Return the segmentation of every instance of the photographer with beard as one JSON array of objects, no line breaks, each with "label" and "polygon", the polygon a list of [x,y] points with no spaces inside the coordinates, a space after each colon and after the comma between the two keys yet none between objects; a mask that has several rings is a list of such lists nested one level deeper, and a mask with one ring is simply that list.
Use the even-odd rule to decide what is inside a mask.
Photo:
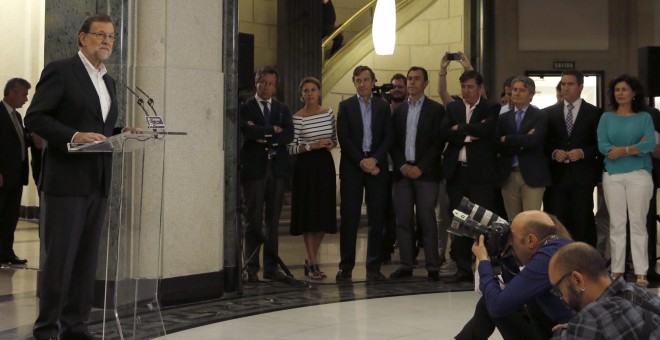
[{"label": "photographer with beard", "polygon": [[626,283],[622,276],[614,280],[609,275],[602,257],[596,249],[585,243],[577,242],[562,248],[552,257],[548,270],[553,293],[561,298],[569,307],[578,313],[567,323],[556,327],[554,339],[660,339],[660,297],[639,286]]},{"label": "photographer with beard", "polygon": [[[558,323],[566,322],[572,315],[571,311],[564,306],[560,299],[551,293],[551,285],[548,276],[548,265],[552,256],[563,246],[571,242],[569,238],[559,235],[565,235],[563,228],[557,225],[547,213],[540,211],[526,211],[519,214],[513,219],[507,245],[503,254],[508,256],[502,260],[502,275],[507,284],[502,288],[495,272],[487,251],[483,234],[471,249],[477,260],[480,290],[483,295],[477,304],[474,316],[454,339],[488,339],[496,327],[504,339],[549,339],[552,335],[552,327]],[[512,263],[514,259],[521,265],[525,266],[520,272],[517,265]]]}]

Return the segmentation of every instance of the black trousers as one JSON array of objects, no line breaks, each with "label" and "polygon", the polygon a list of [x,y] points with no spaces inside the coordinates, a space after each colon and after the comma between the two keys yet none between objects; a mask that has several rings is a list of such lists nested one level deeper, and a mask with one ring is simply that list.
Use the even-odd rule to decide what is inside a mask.
[{"label": "black trousers", "polygon": [[7,258],[14,255],[13,249],[14,235],[19,217],[20,207],[20,203],[22,194],[23,186],[17,186],[19,187],[0,188],[0,258]]},{"label": "black trousers", "polygon": [[367,271],[379,271],[382,263],[382,246],[386,212],[389,181],[389,175],[387,171],[381,170],[378,175],[374,176],[357,170],[341,174],[340,187],[341,200],[340,209],[341,220],[340,227],[340,252],[341,260],[338,268],[344,271],[351,272],[355,266],[357,234],[360,220],[362,201],[366,192],[366,198],[368,225],[368,237],[366,267]]},{"label": "black trousers", "polygon": [[45,258],[44,265],[39,274],[39,314],[34,326],[34,335],[38,338],[54,338],[61,334],[85,332],[86,328],[85,322],[90,315],[95,281],[100,238],[105,216],[107,199],[101,189],[94,194],[87,196],[54,196],[42,193],[42,211],[44,234]]},{"label": "black trousers", "polygon": [[285,186],[285,179],[274,177],[272,171],[272,161],[268,161],[265,178],[242,182],[244,197],[247,207],[248,226],[244,233],[245,240],[244,251],[245,260],[254,253],[256,254],[249,259],[247,270],[254,273],[258,272],[259,268],[259,253],[261,245],[260,237],[256,236],[255,232],[262,232],[269,249],[274,253],[264,251],[263,260],[264,272],[273,272],[277,270],[278,263],[277,259],[278,249],[278,232],[279,222],[283,201],[283,197]]},{"label": "black trousers", "polygon": [[593,195],[594,187],[590,186],[568,188],[564,188],[555,185],[547,188],[544,197],[544,210],[555,215],[565,226],[574,240],[584,242],[596,247],[597,239],[595,220],[593,212],[594,207],[593,202]]},{"label": "black trousers", "polygon": [[[493,184],[472,184],[468,177],[467,167],[457,165],[452,178],[447,181],[447,191],[450,202],[450,216],[453,216],[451,210],[456,209],[464,196],[469,198],[471,202],[492,211],[495,205],[495,190]],[[474,240],[468,237],[453,236],[450,252],[451,258],[455,261],[459,273],[472,275],[472,255],[471,248]]]},{"label": "black trousers", "polygon": [[539,340],[551,339],[552,335],[551,330],[554,324],[540,309],[535,303],[530,303],[523,309],[504,317],[494,318],[489,315],[483,296],[481,297],[476,306],[475,312],[472,318],[466,324],[461,331],[455,338],[457,340],[475,340],[488,339],[493,333],[496,327],[505,340],[516,340],[520,339]]}]

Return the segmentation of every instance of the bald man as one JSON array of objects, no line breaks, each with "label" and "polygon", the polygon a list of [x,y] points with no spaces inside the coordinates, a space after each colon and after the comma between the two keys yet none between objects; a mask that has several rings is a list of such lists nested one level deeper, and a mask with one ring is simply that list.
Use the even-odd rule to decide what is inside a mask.
[{"label": "bald man", "polygon": [[567,323],[555,328],[555,339],[660,339],[660,297],[639,286],[626,283],[623,277],[613,281],[608,273],[602,257],[596,249],[586,243],[578,242],[563,247],[552,257],[548,268],[550,281],[553,287],[553,293],[561,298],[566,305],[577,312],[574,318]]},{"label": "bald man", "polygon": [[[548,266],[551,256],[563,246],[572,242],[570,239],[560,236],[560,231],[548,214],[542,211],[530,210],[519,214],[513,219],[508,242],[501,261],[502,273],[506,286],[502,289],[486,249],[483,236],[473,245],[472,250],[477,259],[480,280],[479,287],[483,295],[477,304],[474,316],[456,337],[456,339],[487,339],[493,332],[496,326],[504,339],[547,339],[551,337],[553,325],[565,322],[572,317],[572,313],[551,291],[550,281],[548,277]],[[522,271],[518,271],[518,264],[525,266]]]}]

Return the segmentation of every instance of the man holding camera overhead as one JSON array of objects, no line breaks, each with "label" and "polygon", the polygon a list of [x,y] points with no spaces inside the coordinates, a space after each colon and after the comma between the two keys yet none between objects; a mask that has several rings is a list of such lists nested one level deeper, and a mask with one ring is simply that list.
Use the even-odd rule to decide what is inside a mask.
[{"label": "man holding camera overhead", "polygon": [[[552,335],[552,327],[558,323],[564,323],[572,317],[571,311],[552,293],[548,273],[548,265],[551,257],[563,246],[573,241],[559,235],[566,234],[563,226],[557,225],[549,215],[541,211],[535,210],[519,213],[512,222],[509,241],[501,253],[506,257],[501,259],[502,275],[506,284],[502,289],[485,246],[485,240],[483,235],[474,243],[472,250],[477,260],[479,278],[479,287],[483,295],[477,304],[474,316],[454,339],[487,339],[497,328],[504,339],[549,339]],[[518,265],[525,266],[524,270],[518,271]]]}]

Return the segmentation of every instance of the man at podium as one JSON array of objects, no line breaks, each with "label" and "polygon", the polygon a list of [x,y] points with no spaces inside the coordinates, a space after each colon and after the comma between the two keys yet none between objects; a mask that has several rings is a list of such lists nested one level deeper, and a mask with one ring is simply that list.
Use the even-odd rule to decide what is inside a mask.
[{"label": "man at podium", "polygon": [[42,212],[43,242],[45,249],[43,266],[40,271],[39,290],[39,313],[32,332],[37,339],[57,338],[64,339],[92,339],[84,322],[89,317],[92,302],[100,236],[105,216],[107,196],[110,190],[112,154],[108,153],[67,154],[67,143],[86,143],[105,140],[109,136],[122,132],[120,128],[115,128],[118,112],[115,82],[107,73],[104,63],[110,56],[115,38],[115,32],[111,17],[104,14],[97,14],[86,18],[78,32],[78,53],[70,58],[51,62],[43,70],[25,120],[27,128],[43,137],[44,144],[42,173],[38,185],[43,197]]}]

